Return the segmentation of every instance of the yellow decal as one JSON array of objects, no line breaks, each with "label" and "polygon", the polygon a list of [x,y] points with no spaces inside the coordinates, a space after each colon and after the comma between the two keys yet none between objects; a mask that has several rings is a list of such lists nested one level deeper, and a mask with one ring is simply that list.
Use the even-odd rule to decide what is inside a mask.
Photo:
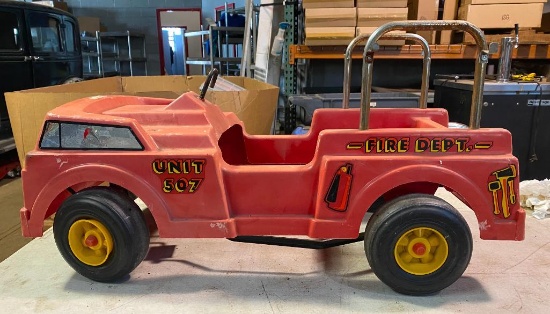
[{"label": "yellow decal", "polygon": [[[516,203],[517,199],[514,189],[514,181],[517,177],[517,171],[515,165],[510,165],[508,167],[495,171],[489,176],[488,189],[492,194],[493,202],[493,211],[495,215],[499,215],[502,212],[504,218],[508,218],[510,215],[509,205]],[[500,203],[499,200],[499,191],[500,193]]]},{"label": "yellow decal", "polygon": [[477,142],[474,146],[475,149],[488,149],[492,147],[493,143],[491,142]]},{"label": "yellow decal", "polygon": [[[157,159],[152,162],[152,169],[155,174],[161,176],[162,182],[162,190],[166,193],[176,193],[191,194],[196,192],[204,179],[204,168],[206,161],[202,159]],[[171,175],[181,175],[173,178]]]},{"label": "yellow decal", "polygon": [[451,152],[466,153],[470,152],[474,149],[488,149],[492,147],[493,142],[487,141],[478,142],[474,143],[470,143],[470,139],[465,137],[453,138],[443,138],[437,137],[431,138],[425,137],[421,137],[414,139],[407,137],[400,138],[388,137],[372,137],[363,142],[351,142],[346,144],[346,150],[361,150],[365,153],[406,153],[408,152],[423,153],[427,152],[432,153],[442,153]]}]

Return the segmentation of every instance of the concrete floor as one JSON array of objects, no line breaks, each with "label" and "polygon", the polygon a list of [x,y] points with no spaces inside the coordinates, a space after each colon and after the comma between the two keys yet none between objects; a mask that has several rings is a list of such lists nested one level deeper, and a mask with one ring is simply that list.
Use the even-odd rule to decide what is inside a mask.
[{"label": "concrete floor", "polygon": [[436,313],[453,312],[476,313],[547,313],[549,308],[550,274],[550,219],[539,221],[527,215],[526,241],[520,242],[480,241],[474,214],[448,192],[438,190],[438,195],[453,203],[461,212],[471,226],[474,238],[474,250],[471,262],[464,275],[457,282],[436,295],[425,297],[414,297],[399,295],[380,282],[371,271],[364,255],[362,242],[325,250],[312,250],[237,243],[221,239],[161,239],[153,236],[149,256],[124,282],[116,284],[103,284],[90,281],[75,273],[63,260],[57,250],[50,230],[41,238],[34,240],[0,264],[0,307],[4,313],[80,312],[149,313],[260,313],[411,312]]}]

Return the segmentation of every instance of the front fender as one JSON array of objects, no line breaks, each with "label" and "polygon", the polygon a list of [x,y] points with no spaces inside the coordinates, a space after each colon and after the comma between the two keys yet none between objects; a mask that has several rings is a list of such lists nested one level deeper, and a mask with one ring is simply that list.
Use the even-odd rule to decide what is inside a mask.
[{"label": "front fender", "polygon": [[168,223],[169,219],[166,208],[167,206],[163,199],[148,182],[139,179],[139,175],[107,165],[81,165],[59,173],[47,182],[36,198],[33,204],[25,204],[21,214],[22,220],[25,218],[26,222],[22,221],[24,228],[24,236],[35,237],[42,236],[43,230],[43,223],[48,209],[57,196],[65,191],[70,187],[86,181],[94,181],[109,182],[122,187],[132,192],[146,203],[156,222],[160,233],[162,228]]}]

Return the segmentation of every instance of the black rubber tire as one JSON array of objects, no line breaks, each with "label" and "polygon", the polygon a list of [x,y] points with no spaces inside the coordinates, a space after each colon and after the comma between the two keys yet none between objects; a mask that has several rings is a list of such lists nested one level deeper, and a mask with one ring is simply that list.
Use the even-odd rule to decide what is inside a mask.
[{"label": "black rubber tire", "polygon": [[[366,228],[364,242],[366,255],[371,268],[377,277],[396,292],[409,295],[426,295],[435,293],[449,286],[462,276],[470,261],[473,245],[471,232],[465,220],[455,208],[441,199],[431,195],[421,194],[412,194],[399,197],[387,203],[374,214],[369,221]],[[439,232],[447,240],[448,250],[448,255],[441,267],[431,273],[423,275],[414,275],[402,269],[397,262],[394,254],[394,250],[399,238],[409,230],[420,227],[431,228]]]},{"label": "black rubber tire", "polygon": [[[145,222],[143,213],[137,205],[126,195],[107,187],[95,187],[78,192],[66,199],[57,212],[54,219],[53,230],[56,244],[62,256],[73,269],[83,276],[95,281],[104,282],[113,282],[123,279],[141,263],[147,254],[149,248],[150,234]],[[71,225],[76,221],[83,219],[94,219],[102,223],[108,230],[113,240],[113,249],[105,263],[99,266],[90,266],[80,261],[73,253],[69,245],[68,235]]]}]

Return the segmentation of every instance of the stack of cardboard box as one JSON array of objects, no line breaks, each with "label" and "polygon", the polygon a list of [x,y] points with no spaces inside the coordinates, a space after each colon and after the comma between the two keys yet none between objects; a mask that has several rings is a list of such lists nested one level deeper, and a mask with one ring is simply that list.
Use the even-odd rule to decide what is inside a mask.
[{"label": "stack of cardboard box", "polygon": [[[357,26],[356,35],[371,34],[375,29],[384,24],[390,22],[403,20],[407,20],[408,11],[407,4],[407,0],[389,0],[385,1],[373,0],[357,0]],[[383,40],[377,42],[381,45],[401,45],[405,44],[405,40]],[[389,34],[402,33],[406,33],[403,31],[394,31]]]},{"label": "stack of cardboard box", "polygon": [[354,0],[303,0],[302,4],[305,11],[305,32],[306,36],[305,45],[347,45],[355,36],[355,30],[357,19],[357,13],[354,4]]},{"label": "stack of cardboard box", "polygon": [[[302,4],[305,11],[305,32],[306,36],[305,45],[347,45],[356,36],[363,34],[370,34],[378,27],[388,22],[407,19],[408,10],[407,5],[407,0],[385,0],[387,1],[373,0],[303,0]],[[404,45],[404,40],[394,40],[390,41],[380,41],[379,44],[394,45]]]}]

